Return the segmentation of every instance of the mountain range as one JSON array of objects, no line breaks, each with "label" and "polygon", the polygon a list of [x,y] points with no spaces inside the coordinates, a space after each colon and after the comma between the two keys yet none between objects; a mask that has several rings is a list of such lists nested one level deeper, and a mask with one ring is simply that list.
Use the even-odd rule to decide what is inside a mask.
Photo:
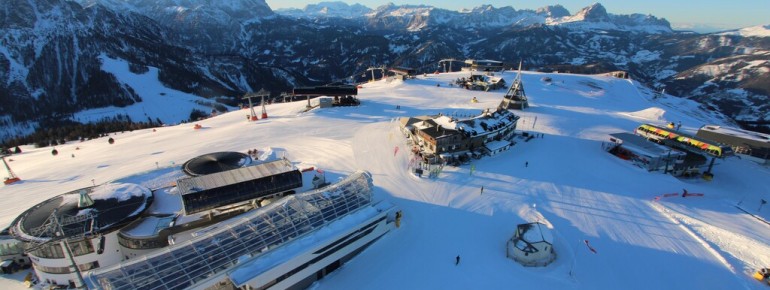
[{"label": "mountain range", "polygon": [[[371,67],[403,66],[415,68],[420,72],[435,72],[441,59],[493,59],[502,61],[512,67],[522,61],[526,70],[596,73],[618,70],[628,71],[632,78],[667,93],[698,101],[706,108],[723,113],[735,120],[761,124],[770,118],[770,37],[763,36],[767,26],[746,30],[709,34],[675,31],[665,19],[640,14],[612,15],[600,4],[591,5],[573,14],[559,4],[534,10],[517,10],[511,7],[480,6],[470,10],[454,11],[423,5],[384,5],[374,9],[340,2],[324,2],[297,9],[274,11],[262,0],[193,1],[189,0],[77,0],[9,0],[0,3],[0,98],[5,105],[0,108],[0,140],[6,141],[63,123],[90,122],[121,117],[134,121],[155,120],[170,124],[190,120],[197,112],[229,110],[241,103],[243,94],[265,88],[275,97],[298,86],[325,84],[338,81],[362,81],[361,74]],[[174,119],[136,110],[128,116],[121,108],[138,106],[152,98],[173,98],[177,95],[200,96],[196,107]],[[157,78],[169,92],[156,95],[141,95],[138,88],[103,67],[105,59],[119,59],[128,63],[130,73],[139,76],[157,71]],[[89,110],[114,111],[114,116],[99,114],[94,117],[81,113]]]}]

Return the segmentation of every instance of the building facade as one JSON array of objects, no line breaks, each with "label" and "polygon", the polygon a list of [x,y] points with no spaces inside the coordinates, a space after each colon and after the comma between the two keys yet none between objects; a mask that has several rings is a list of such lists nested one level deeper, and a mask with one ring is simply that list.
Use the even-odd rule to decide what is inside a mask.
[{"label": "building facade", "polygon": [[513,138],[519,117],[507,110],[499,108],[495,111],[485,110],[479,115],[473,118],[462,120],[447,116],[440,115],[436,116],[410,117],[405,117],[400,120],[401,129],[410,141],[413,147],[413,152],[423,155],[441,156],[444,161],[468,154],[489,155],[494,152],[498,154],[502,148],[508,149],[513,143]]},{"label": "building facade", "polygon": [[697,131],[696,136],[702,138],[716,141],[730,146],[736,154],[740,154],[743,157],[748,158],[762,164],[770,165],[770,135],[741,129],[714,125],[707,125],[702,127]]}]

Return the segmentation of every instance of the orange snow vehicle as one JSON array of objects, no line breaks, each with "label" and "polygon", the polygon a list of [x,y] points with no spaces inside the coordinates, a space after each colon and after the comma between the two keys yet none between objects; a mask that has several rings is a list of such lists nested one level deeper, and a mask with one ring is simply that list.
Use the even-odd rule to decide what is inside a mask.
[{"label": "orange snow vehicle", "polygon": [[770,280],[768,279],[770,276],[770,268],[762,268],[754,273],[753,277],[757,280],[761,282],[766,282],[769,286],[770,284]]}]

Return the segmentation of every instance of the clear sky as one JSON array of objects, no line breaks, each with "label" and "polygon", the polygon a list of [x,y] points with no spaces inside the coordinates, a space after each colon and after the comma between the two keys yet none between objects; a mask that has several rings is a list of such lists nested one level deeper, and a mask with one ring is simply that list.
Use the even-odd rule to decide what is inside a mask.
[{"label": "clear sky", "polygon": [[[547,1],[537,0],[532,1],[480,0],[451,1],[433,0],[407,1],[390,0],[347,0],[341,1],[350,4],[359,3],[373,9],[389,2],[399,5],[411,4],[409,5],[423,4],[453,10],[458,10],[464,8],[471,8],[485,4],[490,4],[496,7],[512,6],[516,9],[534,9],[549,5],[560,4],[573,13],[596,2],[601,3],[611,14],[629,14],[634,13],[651,14],[657,17],[667,19],[675,29],[691,29],[702,32],[770,24],[770,0],[699,0],[695,1],[687,0],[645,0],[641,1],[615,0],[596,1],[592,0],[551,0]],[[322,1],[304,0],[265,0],[272,9],[285,8],[303,8],[310,3],[318,3]]]}]

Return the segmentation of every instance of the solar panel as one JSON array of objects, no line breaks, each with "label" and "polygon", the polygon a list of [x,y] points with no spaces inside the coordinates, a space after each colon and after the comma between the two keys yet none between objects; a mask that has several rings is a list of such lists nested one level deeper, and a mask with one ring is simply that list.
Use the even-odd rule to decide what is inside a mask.
[{"label": "solar panel", "polygon": [[237,263],[239,258],[244,256],[255,257],[309,233],[366,206],[371,204],[373,186],[370,172],[358,171],[337,183],[318,190],[287,197],[271,204],[225,222],[224,226],[188,241],[174,245],[155,253],[117,265],[95,270],[86,275],[86,282],[91,289],[183,289],[209,277],[223,272]]}]

